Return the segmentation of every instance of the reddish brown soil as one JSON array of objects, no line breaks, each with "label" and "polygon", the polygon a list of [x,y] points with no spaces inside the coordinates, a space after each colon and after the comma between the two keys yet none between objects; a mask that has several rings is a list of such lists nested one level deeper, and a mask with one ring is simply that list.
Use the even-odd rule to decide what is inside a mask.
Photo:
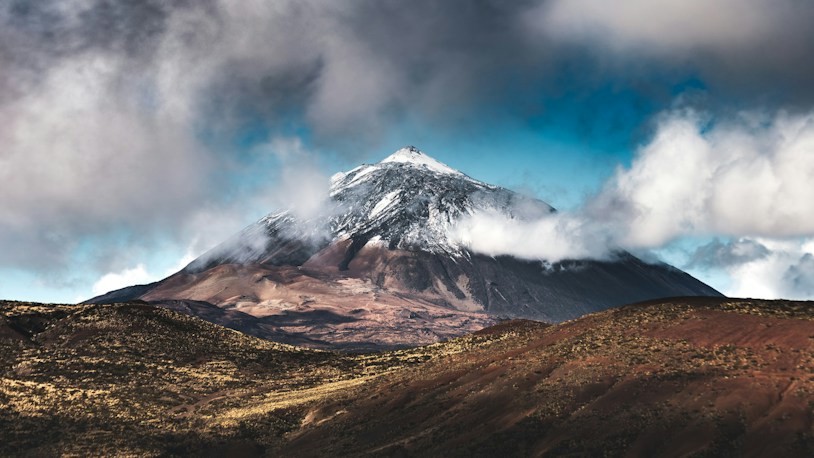
[{"label": "reddish brown soil", "polygon": [[490,345],[429,362],[415,369],[398,372],[343,398],[315,406],[309,414],[317,420],[292,435],[284,454],[303,456],[317,455],[448,456],[617,456],[814,456],[814,307],[807,303],[715,299],[677,299],[663,303],[640,304],[596,314],[557,326],[536,326],[523,321],[506,322],[486,332],[506,335]]}]

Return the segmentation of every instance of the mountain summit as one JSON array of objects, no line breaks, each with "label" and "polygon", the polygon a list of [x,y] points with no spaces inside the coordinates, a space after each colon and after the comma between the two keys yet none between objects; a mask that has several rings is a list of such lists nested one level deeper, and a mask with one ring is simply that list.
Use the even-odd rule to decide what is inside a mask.
[{"label": "mountain summit", "polygon": [[454,225],[462,217],[480,211],[492,210],[511,213],[512,217],[538,217],[554,210],[549,204],[474,179],[436,160],[411,145],[399,150],[377,164],[364,164],[349,171],[331,176],[328,209],[315,219],[301,220],[290,210],[272,213],[191,263],[185,270],[189,272],[197,272],[218,264],[235,263],[257,263],[275,265],[301,265],[330,243],[349,243],[348,259],[338,265],[346,271],[353,257],[361,248],[385,245],[391,250],[396,249],[462,256],[468,255],[464,246],[450,237]]},{"label": "mountain summit", "polygon": [[398,150],[394,153],[381,161],[380,164],[387,163],[396,163],[411,164],[420,167],[424,167],[434,172],[441,173],[445,173],[453,175],[463,175],[462,173],[432,158],[413,146],[408,146]]},{"label": "mountain summit", "polygon": [[266,338],[305,345],[353,349],[384,348],[431,342],[477,329],[502,318],[526,318],[556,322],[626,303],[667,296],[720,295],[716,291],[676,268],[663,264],[648,264],[624,252],[611,261],[570,261],[551,264],[504,256],[494,257],[473,253],[449,235],[459,218],[481,211],[498,211],[517,219],[534,218],[555,211],[548,203],[473,179],[411,146],[400,149],[377,164],[366,164],[333,176],[324,216],[303,220],[293,210],[270,214],[193,261],[180,272],[153,284],[130,287],[89,300],[96,303],[138,298],[180,310]]}]

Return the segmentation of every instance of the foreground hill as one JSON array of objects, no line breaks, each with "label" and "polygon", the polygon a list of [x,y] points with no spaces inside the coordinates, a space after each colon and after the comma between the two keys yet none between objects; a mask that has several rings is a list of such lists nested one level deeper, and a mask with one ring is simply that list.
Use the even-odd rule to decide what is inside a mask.
[{"label": "foreground hill", "polygon": [[412,350],[356,356],[300,349],[259,340],[171,311],[139,304],[64,306],[4,303],[0,325],[0,455],[68,453],[105,455],[218,454],[308,456],[471,456],[586,455],[683,456],[812,456],[814,452],[814,304],[806,302],[765,301],[710,298],[688,298],[636,304],[551,326],[529,321],[509,321],[469,336]]},{"label": "foreground hill", "polygon": [[57,455],[92,456],[222,455],[254,456],[281,446],[284,434],[298,429],[307,404],[365,383],[387,371],[416,364],[451,351],[462,351],[467,346],[456,344],[379,354],[353,356],[293,347],[256,338],[187,315],[141,303],[102,305],[61,305],[0,301],[0,456],[52,456]]},{"label": "foreground hill", "polygon": [[[358,454],[448,456],[565,456],[814,456],[814,303],[747,301],[697,298],[633,305],[546,328],[530,322],[506,323],[483,333],[501,333],[505,337],[479,349],[431,361],[415,369],[404,370],[362,388],[346,399],[320,405],[311,412],[316,424],[291,435],[287,450],[294,455],[329,454]],[[319,425],[319,420],[341,410],[343,414]]]},{"label": "foreground hill", "polygon": [[457,224],[471,216],[489,214],[508,223],[542,218],[555,211],[549,204],[474,179],[431,158],[415,148],[407,146],[376,164],[365,164],[333,177],[325,210],[314,216],[298,216],[296,209],[270,214],[201,256],[179,272],[154,284],[133,286],[90,299],[88,303],[110,303],[138,299],[166,306],[267,339],[312,347],[356,350],[385,349],[426,344],[472,332],[506,317],[558,322],[631,302],[669,296],[720,295],[717,291],[686,273],[665,264],[650,264],[622,251],[606,261],[576,260],[551,263],[475,253],[457,234]]}]

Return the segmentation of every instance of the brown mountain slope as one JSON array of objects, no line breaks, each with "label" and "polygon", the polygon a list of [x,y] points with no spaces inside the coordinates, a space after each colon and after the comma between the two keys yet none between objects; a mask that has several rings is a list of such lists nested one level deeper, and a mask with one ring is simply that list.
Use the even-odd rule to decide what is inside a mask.
[{"label": "brown mountain slope", "polygon": [[[418,251],[392,249],[382,246],[363,246],[353,253],[348,240],[328,245],[300,266],[257,264],[220,264],[201,271],[183,270],[144,289],[137,288],[125,300],[140,299],[159,306],[193,301],[225,310],[214,322],[266,339],[315,348],[358,351],[381,350],[428,344],[469,333],[507,318],[526,318],[550,322],[556,322],[642,299],[668,295],[719,294],[685,273],[665,265],[650,265],[628,255],[613,262],[581,261],[546,270],[541,263],[505,257],[494,258],[475,254],[459,258]],[[117,292],[87,301],[93,304],[122,301]],[[196,306],[175,309],[209,320],[212,314],[199,314]],[[232,320],[235,311],[241,319]]]},{"label": "brown mountain slope", "polygon": [[100,306],[51,306],[5,302],[0,308],[0,456],[71,454],[85,455],[167,455],[236,454],[242,456],[527,456],[531,455],[680,456],[812,456],[814,452],[814,304],[798,302],[692,298],[632,305],[552,326],[526,321],[506,322],[475,334],[427,347],[370,355],[348,355],[300,349],[263,341],[173,312],[140,304]]},{"label": "brown mountain slope", "polygon": [[[496,319],[483,312],[455,310],[432,302],[432,298],[403,294],[396,290],[384,288],[358,278],[337,276],[323,271],[289,266],[273,266],[224,264],[196,273],[180,272],[168,278],[140,298],[154,304],[168,307],[266,339],[315,348],[329,348],[354,351],[381,350],[429,344],[478,330],[495,323]],[[202,313],[205,305],[208,313]]]}]

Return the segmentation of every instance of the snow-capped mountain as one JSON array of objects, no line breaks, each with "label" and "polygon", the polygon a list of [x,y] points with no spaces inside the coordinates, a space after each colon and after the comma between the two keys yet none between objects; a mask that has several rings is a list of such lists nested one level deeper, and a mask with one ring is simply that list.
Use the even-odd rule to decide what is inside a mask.
[{"label": "snow-capped mountain", "polygon": [[[92,299],[92,303],[136,298],[166,304],[227,324],[250,329],[257,335],[312,345],[363,347],[424,343],[470,331],[501,317],[521,317],[555,322],[625,303],[668,296],[719,295],[715,290],[671,266],[647,264],[624,252],[615,261],[569,261],[551,265],[504,256],[492,257],[473,253],[449,235],[459,218],[481,211],[498,211],[518,219],[535,218],[555,210],[548,204],[472,178],[411,147],[403,148],[376,164],[368,164],[334,175],[323,215],[302,219],[293,210],[270,214],[189,264],[180,272],[155,284],[128,288]],[[263,321],[246,326],[247,315]]]},{"label": "snow-capped mountain", "polygon": [[436,254],[467,255],[465,247],[450,237],[454,225],[462,216],[485,210],[506,211],[511,217],[532,218],[554,211],[548,204],[499,187],[480,182],[434,159],[411,145],[397,151],[377,164],[365,164],[346,172],[337,173],[331,178],[330,201],[323,215],[307,220],[298,220],[292,211],[283,211],[268,215],[233,238],[191,263],[187,270],[195,271],[227,262],[258,262],[275,265],[303,263],[317,251],[329,243],[350,240],[355,250],[365,245],[384,244],[390,249],[417,250]]},{"label": "snow-capped mountain", "polygon": [[331,197],[346,211],[333,218],[331,226],[335,236],[356,238],[363,241],[380,240],[387,243],[389,248],[420,250],[436,253],[461,253],[464,248],[449,238],[453,225],[463,216],[477,211],[493,209],[497,210],[523,208],[541,215],[553,211],[552,207],[540,201],[524,197],[511,191],[475,180],[426,155],[413,146],[401,149],[377,164],[360,166],[348,172],[335,175],[332,179]]}]

